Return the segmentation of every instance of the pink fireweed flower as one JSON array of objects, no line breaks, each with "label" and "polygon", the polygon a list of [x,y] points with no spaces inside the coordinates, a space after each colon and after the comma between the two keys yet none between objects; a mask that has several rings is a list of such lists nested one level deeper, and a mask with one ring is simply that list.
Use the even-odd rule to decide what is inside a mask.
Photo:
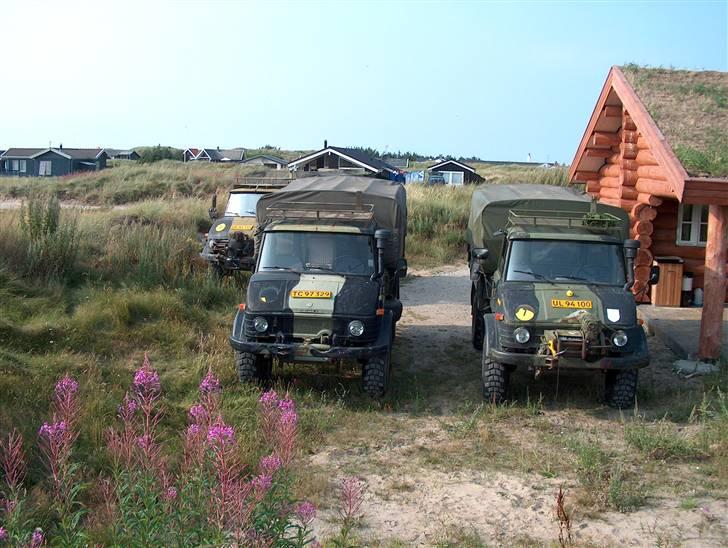
[{"label": "pink fireweed flower", "polygon": [[176,488],[172,486],[166,488],[163,494],[164,498],[168,501],[172,501],[176,499],[178,494]]},{"label": "pink fireweed flower", "polygon": [[205,422],[209,419],[209,414],[207,408],[202,404],[195,404],[190,408],[189,413],[193,420],[198,424]]},{"label": "pink fireweed flower", "polygon": [[77,391],[79,386],[77,381],[75,380],[67,374],[57,382],[55,386],[55,394],[57,398],[65,399],[73,396]]},{"label": "pink fireweed flower", "polygon": [[202,394],[215,394],[220,393],[222,389],[221,384],[218,378],[214,376],[211,369],[210,369],[199,385],[199,389]]},{"label": "pink fireweed flower", "polygon": [[292,426],[296,426],[298,418],[296,411],[283,411],[280,417],[280,421],[281,425]]},{"label": "pink fireweed flower", "polygon": [[305,524],[309,524],[316,516],[316,508],[314,504],[308,501],[305,501],[298,505],[296,509],[296,513],[301,521]]},{"label": "pink fireweed flower", "polygon": [[272,475],[280,469],[282,465],[282,462],[279,456],[275,454],[271,454],[262,458],[259,464],[259,468],[263,474]]},{"label": "pink fireweed flower", "polygon": [[290,399],[283,399],[278,402],[278,407],[280,411],[284,413],[287,412],[291,412],[295,411],[295,403]]},{"label": "pink fireweed flower", "polygon": [[199,436],[200,432],[200,426],[197,424],[192,424],[188,426],[186,433],[187,438],[193,438]]},{"label": "pink fireweed flower", "polygon": [[136,438],[136,442],[139,447],[144,450],[149,450],[152,446],[153,442],[151,437],[148,433],[143,435]]},{"label": "pink fireweed flower", "polygon": [[0,526],[0,542],[4,542],[7,541],[8,537],[8,535],[7,530],[3,527]]},{"label": "pink fireweed flower", "polygon": [[135,372],[133,383],[135,390],[141,395],[148,395],[157,394],[161,389],[159,376],[156,370],[152,369],[146,351],[142,367]]},{"label": "pink fireweed flower", "polygon": [[63,421],[59,421],[51,423],[44,422],[44,423],[39,430],[39,435],[46,438],[51,443],[60,443],[68,432],[67,422]]},{"label": "pink fireweed flower", "polygon": [[126,422],[134,415],[138,408],[138,403],[133,399],[126,393],[122,404],[118,406],[117,410],[119,417]]},{"label": "pink fireweed flower", "polygon": [[210,445],[230,445],[234,443],[234,430],[232,426],[229,426],[220,421],[209,428],[207,434],[207,440]]},{"label": "pink fireweed flower", "polygon": [[38,548],[44,544],[45,540],[42,530],[40,528],[36,528],[32,534],[31,539],[30,548]]},{"label": "pink fireweed flower", "polygon": [[270,390],[265,392],[260,396],[259,401],[261,404],[268,405],[274,405],[278,400],[277,394],[274,390]]},{"label": "pink fireweed flower", "polygon": [[260,474],[252,479],[251,483],[255,491],[258,496],[263,496],[272,486],[272,476],[265,474]]}]

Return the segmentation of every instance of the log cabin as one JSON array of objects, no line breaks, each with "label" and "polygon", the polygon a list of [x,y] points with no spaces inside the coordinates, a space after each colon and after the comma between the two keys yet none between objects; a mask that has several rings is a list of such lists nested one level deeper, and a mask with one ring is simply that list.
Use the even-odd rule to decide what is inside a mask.
[{"label": "log cabin", "polygon": [[694,288],[703,288],[704,294],[699,351],[700,358],[713,359],[720,357],[723,307],[726,299],[726,257],[728,242],[728,72],[674,70],[629,66],[611,68],[577,150],[568,175],[570,184],[584,184],[587,192],[602,202],[622,208],[630,213],[632,237],[642,242],[635,264],[635,295],[644,295],[650,269],[655,257],[676,256],[683,259],[685,272],[693,273]]}]

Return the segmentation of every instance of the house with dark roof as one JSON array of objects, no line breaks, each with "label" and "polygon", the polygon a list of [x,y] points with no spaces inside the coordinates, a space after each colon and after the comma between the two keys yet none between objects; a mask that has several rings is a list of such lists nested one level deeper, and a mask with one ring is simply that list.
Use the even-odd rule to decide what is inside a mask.
[{"label": "house with dark roof", "polygon": [[65,148],[61,145],[57,148],[10,148],[0,156],[0,175],[23,176],[35,177],[40,176],[62,176],[79,172],[100,170],[105,168],[108,157],[104,149],[97,148],[93,149]]},{"label": "house with dark roof", "polygon": [[261,166],[266,168],[279,170],[285,168],[289,163],[285,160],[275,156],[263,154],[261,155],[254,156],[243,161],[242,163],[246,165]]},{"label": "house with dark roof", "polygon": [[128,149],[126,150],[120,149],[104,148],[105,151],[109,159],[120,160],[139,160],[141,157],[138,152],[132,149]]},{"label": "house with dark roof", "polygon": [[[697,71],[645,68],[630,65],[611,68],[579,144],[568,175],[570,184],[586,184],[586,191],[602,202],[622,208],[630,214],[632,221],[631,236],[642,243],[635,262],[635,291],[638,296],[645,294],[651,265],[672,258],[692,277],[692,287],[704,290],[699,354],[701,358],[718,358],[721,347],[723,305],[726,298],[726,255],[728,251],[728,89],[728,72]],[[654,302],[659,297],[664,305],[679,305],[679,295],[683,280],[662,276],[651,296]],[[661,284],[672,284],[675,290],[669,293],[657,292]]]},{"label": "house with dark roof", "polygon": [[308,154],[288,163],[289,170],[309,172],[314,171],[322,173],[341,172],[364,175],[391,180],[404,180],[400,170],[378,158],[373,157],[359,149],[330,146],[324,140],[324,148],[312,153]]},{"label": "house with dark roof", "polygon": [[430,174],[435,173],[441,174],[446,184],[454,186],[462,186],[466,184],[475,184],[483,181],[483,178],[478,174],[474,168],[462,162],[454,160],[445,160],[432,165],[426,169]]},{"label": "house with dark roof", "polygon": [[[183,157],[184,161],[227,162],[232,162],[241,163],[245,158],[245,148],[223,149],[216,147],[214,148],[205,148],[199,149],[191,148],[185,149]],[[193,156],[193,152],[197,153]]]}]

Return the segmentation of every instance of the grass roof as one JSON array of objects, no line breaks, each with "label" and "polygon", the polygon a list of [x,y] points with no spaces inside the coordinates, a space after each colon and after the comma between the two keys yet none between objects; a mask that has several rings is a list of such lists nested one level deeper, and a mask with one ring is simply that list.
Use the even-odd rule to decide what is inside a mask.
[{"label": "grass roof", "polygon": [[679,70],[659,68],[647,68],[632,64],[620,67],[630,83],[688,173],[692,176],[715,177],[728,177],[728,72]]}]

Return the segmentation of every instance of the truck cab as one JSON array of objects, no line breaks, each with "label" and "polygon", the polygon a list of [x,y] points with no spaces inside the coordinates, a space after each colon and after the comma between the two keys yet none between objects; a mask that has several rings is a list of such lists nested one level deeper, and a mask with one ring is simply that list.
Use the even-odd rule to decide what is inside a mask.
[{"label": "truck cab", "polygon": [[396,269],[388,268],[384,254],[392,242],[392,231],[377,226],[371,208],[361,204],[353,208],[345,204],[322,204],[280,203],[267,207],[259,217],[266,219],[261,228],[261,245],[254,271],[248,286],[246,301],[237,312],[230,341],[233,348],[240,380],[244,382],[261,381],[270,376],[273,364],[339,362],[346,361],[361,364],[363,389],[368,395],[379,397],[386,393],[390,372],[390,357],[396,322],[401,318],[402,306],[398,298],[400,277],[406,275],[406,262],[403,258]]}]

